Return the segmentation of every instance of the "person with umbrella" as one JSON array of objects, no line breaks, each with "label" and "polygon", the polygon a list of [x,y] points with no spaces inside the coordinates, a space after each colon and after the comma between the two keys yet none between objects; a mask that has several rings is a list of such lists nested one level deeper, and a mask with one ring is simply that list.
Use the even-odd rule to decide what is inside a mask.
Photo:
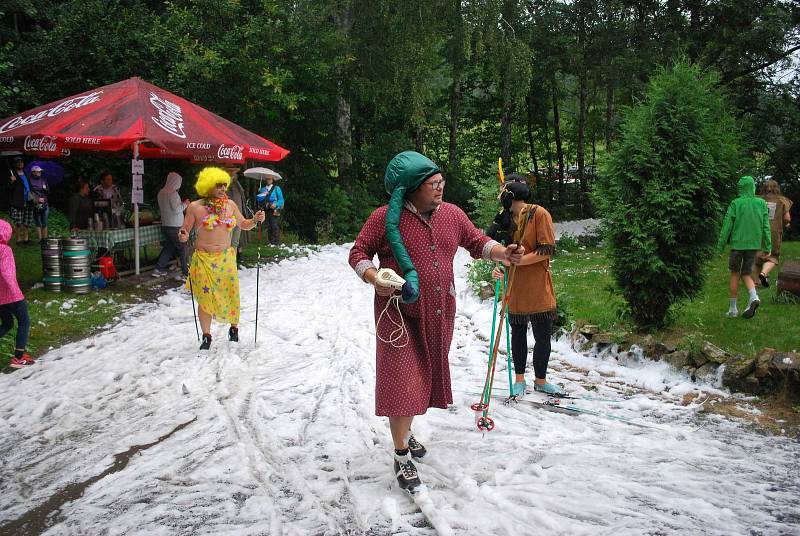
[{"label": "person with umbrella", "polygon": [[231,182],[231,175],[219,167],[207,167],[199,173],[195,188],[201,198],[187,207],[183,223],[177,234],[181,242],[188,242],[190,230],[196,229],[195,249],[189,269],[189,275],[186,287],[198,301],[198,314],[203,333],[200,350],[209,350],[212,340],[210,331],[212,318],[230,324],[228,335],[230,341],[239,342],[238,330],[240,307],[238,274],[235,251],[231,243],[232,230],[238,226],[244,230],[252,229],[266,217],[261,209],[255,213],[252,219],[246,219],[236,204],[227,197],[227,189]]},{"label": "person with umbrella", "polygon": [[266,185],[260,188],[257,195],[258,204],[266,206],[266,219],[268,231],[268,237],[271,244],[276,245],[280,243],[280,226],[279,222],[280,214],[284,207],[284,198],[281,188],[274,182],[282,178],[279,174],[267,168],[254,168],[245,172],[246,176],[250,172],[248,176],[262,178],[266,181]]}]

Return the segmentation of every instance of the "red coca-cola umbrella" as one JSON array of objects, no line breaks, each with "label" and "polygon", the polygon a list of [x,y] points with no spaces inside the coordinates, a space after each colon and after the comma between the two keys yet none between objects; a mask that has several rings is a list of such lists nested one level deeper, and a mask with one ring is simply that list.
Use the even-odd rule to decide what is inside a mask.
[{"label": "red coca-cola umbrella", "polygon": [[[0,151],[20,151],[42,157],[57,157],[69,154],[73,151],[114,153],[135,158],[176,158],[209,163],[243,163],[247,160],[280,161],[290,152],[280,146],[172,93],[135,77],[47,104],[0,121]],[[134,201],[135,227],[135,272],[139,274],[139,248],[138,203]]]},{"label": "red coca-cola umbrella", "polygon": [[135,153],[138,147],[138,156],[142,158],[173,158],[188,159],[195,162],[242,163],[246,160],[277,161],[285,157],[289,151],[205,109],[139,78],[135,77],[44,105],[0,121],[0,151],[21,151],[43,157],[57,157],[74,151]]}]

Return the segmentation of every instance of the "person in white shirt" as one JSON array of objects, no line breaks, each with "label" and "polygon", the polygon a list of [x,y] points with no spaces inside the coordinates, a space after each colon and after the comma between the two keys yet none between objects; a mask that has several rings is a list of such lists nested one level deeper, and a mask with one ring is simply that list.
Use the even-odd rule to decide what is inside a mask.
[{"label": "person in white shirt", "polygon": [[177,258],[180,264],[181,272],[184,278],[188,275],[188,267],[186,257],[185,244],[178,239],[178,231],[184,223],[184,212],[189,203],[188,199],[182,200],[178,192],[182,182],[182,178],[177,172],[170,172],[167,176],[164,187],[159,191],[157,197],[161,218],[161,228],[164,239],[164,244],[153,273],[154,278],[165,275],[167,266],[173,259]]}]

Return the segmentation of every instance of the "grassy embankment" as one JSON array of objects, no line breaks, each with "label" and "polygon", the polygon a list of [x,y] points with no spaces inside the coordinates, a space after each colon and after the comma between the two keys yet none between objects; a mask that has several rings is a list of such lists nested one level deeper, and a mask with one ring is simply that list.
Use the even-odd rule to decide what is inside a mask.
[{"label": "grassy embankment", "polygon": [[[653,334],[655,338],[689,350],[696,349],[705,339],[733,354],[753,355],[765,346],[784,351],[800,351],[800,299],[788,300],[779,298],[775,286],[780,265],[772,271],[770,288],[758,288],[762,306],[751,320],[740,318],[730,319],[723,316],[728,307],[728,283],[727,254],[712,258],[703,291],[699,296],[679,308],[673,326]],[[632,328],[618,316],[623,299],[608,290],[612,282],[608,260],[601,249],[587,248],[559,254],[553,261],[553,279],[559,298],[573,320],[582,319],[620,337]],[[800,259],[800,242],[783,242],[782,259]],[[747,303],[746,289],[740,283],[739,296],[739,312],[743,311]]]}]

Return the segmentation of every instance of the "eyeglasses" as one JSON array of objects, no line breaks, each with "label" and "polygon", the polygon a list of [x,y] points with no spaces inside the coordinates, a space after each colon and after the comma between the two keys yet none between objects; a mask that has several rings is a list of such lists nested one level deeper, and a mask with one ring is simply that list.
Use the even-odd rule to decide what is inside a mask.
[{"label": "eyeglasses", "polygon": [[445,185],[446,181],[445,179],[439,179],[441,180],[436,180],[429,183],[430,185],[433,190],[442,190]]}]

